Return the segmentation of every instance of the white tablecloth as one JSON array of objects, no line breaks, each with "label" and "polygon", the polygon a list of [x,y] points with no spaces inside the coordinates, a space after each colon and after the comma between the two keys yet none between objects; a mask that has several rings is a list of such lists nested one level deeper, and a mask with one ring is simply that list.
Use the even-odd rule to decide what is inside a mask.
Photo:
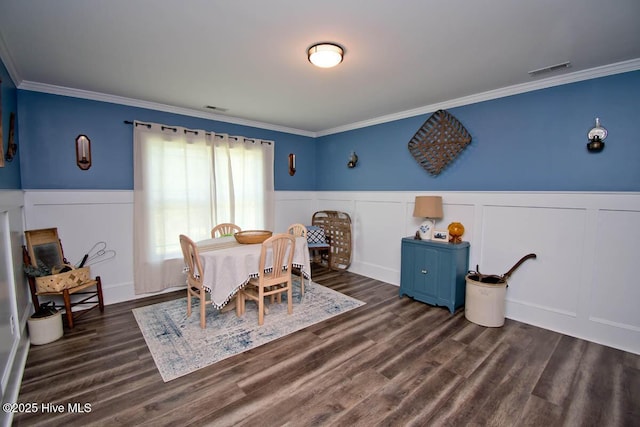
[{"label": "white tablecloth", "polygon": [[[258,276],[259,264],[262,244],[239,244],[232,236],[205,240],[197,242],[203,269],[202,279],[205,289],[210,292],[212,303],[216,308],[220,308],[227,304],[236,293],[248,282],[250,278]],[[293,261],[293,265],[300,269],[305,278],[310,279],[311,273],[307,240],[303,237],[296,237]],[[267,257],[267,267],[271,268],[271,260]]]}]

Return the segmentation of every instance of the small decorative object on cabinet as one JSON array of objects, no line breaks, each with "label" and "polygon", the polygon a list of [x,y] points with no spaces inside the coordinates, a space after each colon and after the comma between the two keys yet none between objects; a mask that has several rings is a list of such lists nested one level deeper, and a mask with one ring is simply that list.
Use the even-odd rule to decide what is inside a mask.
[{"label": "small decorative object on cabinet", "polygon": [[449,242],[452,243],[460,243],[462,242],[461,237],[464,233],[465,229],[463,225],[459,222],[453,222],[448,225],[449,237]]},{"label": "small decorative object on cabinet", "polygon": [[462,242],[456,245],[434,241],[416,240],[411,237],[402,238],[401,255],[401,280],[399,293],[400,297],[407,295],[419,301],[434,305],[447,307],[451,313],[465,304],[465,277],[468,270],[469,242]]},{"label": "small decorative object on cabinet", "polygon": [[434,230],[432,240],[446,243],[447,242],[449,241],[449,232],[445,230]]}]

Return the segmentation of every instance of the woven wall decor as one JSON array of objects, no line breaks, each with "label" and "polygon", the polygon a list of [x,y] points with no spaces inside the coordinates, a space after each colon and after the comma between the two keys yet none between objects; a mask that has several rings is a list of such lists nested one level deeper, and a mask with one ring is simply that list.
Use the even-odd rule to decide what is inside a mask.
[{"label": "woven wall decor", "polygon": [[347,269],[351,262],[352,250],[351,227],[351,219],[348,213],[337,211],[318,211],[313,214],[312,219],[312,225],[321,227],[329,241],[330,245],[330,253],[328,259],[329,268],[334,269]]},{"label": "woven wall decor", "polygon": [[471,136],[461,123],[454,116],[443,110],[438,110],[425,122],[412,138],[408,144],[408,148],[412,155],[420,165],[432,175],[437,175],[449,165],[467,146],[471,141]]}]

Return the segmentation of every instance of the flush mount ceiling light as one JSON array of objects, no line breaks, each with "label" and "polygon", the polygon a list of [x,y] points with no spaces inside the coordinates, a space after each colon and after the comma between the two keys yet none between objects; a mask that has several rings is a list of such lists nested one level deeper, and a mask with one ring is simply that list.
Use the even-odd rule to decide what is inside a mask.
[{"label": "flush mount ceiling light", "polygon": [[311,63],[320,68],[330,68],[335,66],[342,62],[344,51],[340,46],[330,43],[321,43],[311,46],[308,50],[308,58]]}]

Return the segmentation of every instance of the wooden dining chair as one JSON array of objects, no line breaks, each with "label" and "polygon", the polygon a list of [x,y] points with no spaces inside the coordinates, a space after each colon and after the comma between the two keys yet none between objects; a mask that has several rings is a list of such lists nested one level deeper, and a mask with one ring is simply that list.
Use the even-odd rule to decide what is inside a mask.
[{"label": "wooden dining chair", "polygon": [[[290,225],[287,232],[295,237],[303,237],[307,240],[307,228],[304,224],[296,223]],[[304,297],[304,276],[301,269],[299,270],[300,284],[300,298]]]},{"label": "wooden dining chair", "polygon": [[[191,297],[199,298],[200,320],[200,325],[202,329],[206,328],[206,305],[212,305],[211,299],[207,300],[206,294],[207,294],[202,282],[203,270],[197,246],[190,238],[184,235],[180,235],[179,238],[185,264],[188,270],[187,273],[187,317],[191,316],[192,308],[192,304]],[[223,312],[228,311],[235,307],[237,316],[240,316],[240,307],[236,297],[235,305],[231,302],[220,311]]]},{"label": "wooden dining chair", "polygon": [[222,223],[215,226],[211,231],[211,237],[213,238],[229,236],[233,236],[236,232],[240,232],[241,228],[237,225],[232,223]]},{"label": "wooden dining chair", "polygon": [[[246,299],[256,301],[258,306],[258,324],[263,326],[265,310],[264,299],[266,297],[278,296],[279,302],[283,293],[287,292],[287,306],[288,314],[292,314],[293,310],[292,299],[292,280],[291,273],[292,263],[295,245],[295,236],[285,233],[281,233],[273,236],[262,243],[258,274],[258,277],[251,279],[242,291],[238,302],[241,307],[240,312],[241,315],[245,313],[246,304]],[[267,254],[271,253],[272,267],[267,272]]]},{"label": "wooden dining chair", "polygon": [[288,229],[288,233],[293,235],[296,237],[303,237],[307,238],[307,229],[305,225],[299,223],[295,223],[295,224],[290,225]]}]

